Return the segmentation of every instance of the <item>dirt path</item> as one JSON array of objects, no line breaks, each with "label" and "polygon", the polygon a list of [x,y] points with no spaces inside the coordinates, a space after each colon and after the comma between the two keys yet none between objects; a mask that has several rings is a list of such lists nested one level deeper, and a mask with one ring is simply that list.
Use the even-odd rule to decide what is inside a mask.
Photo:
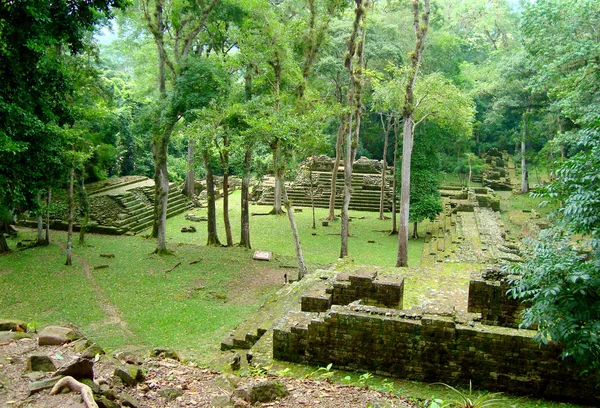
[{"label": "dirt path", "polygon": [[[130,329],[119,310],[108,298],[101,287],[97,283],[93,275],[92,268],[86,260],[79,256],[73,251],[72,255],[75,260],[83,265],[85,274],[95,294],[97,302],[108,317],[103,321],[93,325],[97,327],[107,325],[119,325],[124,334],[136,341],[137,345],[142,342],[137,335]],[[66,249],[65,245],[61,242],[53,241],[65,251]]]}]

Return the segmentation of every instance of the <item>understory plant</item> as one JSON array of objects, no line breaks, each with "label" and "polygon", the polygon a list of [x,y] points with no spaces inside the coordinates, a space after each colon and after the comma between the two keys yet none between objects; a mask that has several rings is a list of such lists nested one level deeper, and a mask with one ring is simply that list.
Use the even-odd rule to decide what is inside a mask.
[{"label": "understory plant", "polygon": [[452,395],[449,399],[434,398],[429,404],[427,408],[491,408],[512,407],[502,396],[501,398],[500,393],[484,393],[477,396],[473,396],[473,391],[470,383],[468,394],[459,390],[445,383],[438,383],[451,391]]}]

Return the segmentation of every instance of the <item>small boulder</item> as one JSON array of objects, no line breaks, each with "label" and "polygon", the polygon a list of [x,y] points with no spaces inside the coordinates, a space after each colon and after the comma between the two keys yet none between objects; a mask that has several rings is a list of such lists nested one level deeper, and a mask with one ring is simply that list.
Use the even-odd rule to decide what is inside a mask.
[{"label": "small boulder", "polygon": [[97,403],[99,408],[120,408],[120,405],[113,401],[103,396],[101,397],[95,398],[96,403]]},{"label": "small boulder", "polygon": [[98,344],[94,343],[93,343],[83,351],[81,357],[88,359],[93,359],[96,355],[100,355],[105,354],[105,351]]},{"label": "small boulder", "polygon": [[0,319],[0,331],[7,331],[22,332],[26,331],[27,327],[27,324],[23,321],[19,320],[7,319]]},{"label": "small boulder", "polygon": [[77,330],[69,327],[55,326],[48,326],[41,330],[38,337],[38,345],[42,346],[47,345],[61,345],[81,338],[84,336]]},{"label": "small boulder", "polygon": [[157,347],[159,348],[154,348],[151,353],[152,356],[156,357],[173,359],[179,361],[180,361],[180,358],[176,352],[172,349],[165,347]]},{"label": "small boulder", "polygon": [[38,392],[43,390],[52,388],[62,377],[58,376],[54,376],[54,377],[42,380],[29,383],[29,395],[31,395]]},{"label": "small boulder", "polygon": [[82,352],[87,348],[93,344],[91,341],[86,338],[82,338],[74,341],[70,344],[74,351],[78,352]]},{"label": "small boulder", "polygon": [[85,378],[94,379],[93,365],[93,361],[80,357],[79,357],[74,360],[67,362],[54,373],[58,376],[70,376],[78,380]]},{"label": "small boulder", "polygon": [[179,397],[183,395],[183,391],[181,389],[177,388],[163,388],[158,391],[158,395],[164,398],[168,401],[172,401]]},{"label": "small boulder", "polygon": [[115,368],[114,372],[114,376],[121,379],[124,385],[129,386],[136,385],[139,381],[143,380],[143,375],[140,369],[133,365],[126,364]]},{"label": "small boulder", "polygon": [[26,361],[26,370],[29,371],[54,372],[56,368],[50,357],[43,355],[33,355],[28,357]]},{"label": "small boulder", "polygon": [[227,407],[231,406],[231,399],[229,395],[218,395],[213,397],[211,403],[211,407]]},{"label": "small boulder", "polygon": [[266,381],[261,381],[250,384],[244,387],[234,390],[233,394],[233,398],[241,399],[254,405],[257,402],[270,402],[285,397],[290,394],[286,387],[279,381],[268,380]]},{"label": "small boulder", "polygon": [[143,364],[140,358],[133,353],[129,351],[123,351],[116,354],[115,353],[115,358],[123,363],[130,364],[139,365]]},{"label": "small boulder", "polygon": [[232,358],[232,360],[230,363],[231,369],[234,371],[236,371],[240,369],[241,367],[241,357],[239,353],[235,353]]},{"label": "small boulder", "polygon": [[122,406],[127,407],[136,408],[140,406],[140,404],[138,400],[132,396],[126,393],[121,393],[117,396],[120,401]]}]

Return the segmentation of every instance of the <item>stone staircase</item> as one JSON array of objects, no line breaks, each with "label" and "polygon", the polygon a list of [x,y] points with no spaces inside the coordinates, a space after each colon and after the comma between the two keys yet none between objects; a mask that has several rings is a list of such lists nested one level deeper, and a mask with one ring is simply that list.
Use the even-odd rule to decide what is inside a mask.
[{"label": "stone staircase", "polygon": [[[311,207],[312,201],[317,208],[329,208],[332,172],[312,171],[312,183],[306,174],[293,182],[286,184],[288,195],[293,205],[297,207]],[[352,173],[352,195],[349,209],[354,210],[378,212],[380,204],[380,188],[381,178],[379,174],[359,173]],[[265,205],[272,205],[274,197],[273,178],[267,178],[263,183],[263,192],[257,203]],[[335,208],[341,208],[343,204],[344,174],[342,169],[337,173],[336,186]],[[384,211],[390,212],[392,203],[391,183],[393,175],[389,174],[386,177],[386,189],[384,201]]]},{"label": "stone staircase", "polygon": [[[154,215],[154,187],[143,187],[129,190],[124,194],[111,197],[123,208],[123,212],[118,216],[119,220],[113,224],[114,226],[124,231],[135,234],[139,233],[152,226]],[[168,201],[167,218],[180,214],[189,209],[189,204],[186,196],[182,194],[171,185]]]}]

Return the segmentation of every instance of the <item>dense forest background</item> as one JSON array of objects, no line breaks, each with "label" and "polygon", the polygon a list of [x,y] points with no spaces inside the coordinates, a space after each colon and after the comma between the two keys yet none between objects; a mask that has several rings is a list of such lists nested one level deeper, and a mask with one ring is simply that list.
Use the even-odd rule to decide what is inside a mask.
[{"label": "dense forest background", "polygon": [[[157,186],[155,234],[159,250],[166,249],[163,229],[168,182],[182,183],[193,171],[198,179],[210,174],[260,177],[269,172],[281,180],[293,176],[302,160],[314,154],[384,158],[400,170],[402,142],[415,135],[411,167],[417,175],[410,186],[418,201],[419,181],[436,186],[442,172],[463,176],[482,167],[481,154],[493,147],[510,152],[522,168],[521,193],[529,193],[528,168],[533,164],[547,184],[535,193],[559,204],[553,227],[531,244],[529,261],[514,268],[525,277],[515,288],[514,295],[540,300],[527,316],[527,324],[539,323],[542,342],[549,337],[565,339],[570,353],[597,366],[599,358],[598,234],[600,226],[599,160],[600,78],[600,3],[595,0],[433,0],[429,1],[261,0],[104,0],[55,2],[26,0],[0,2],[0,217],[6,224],[14,214],[39,210],[50,190],[116,176],[138,174],[155,178]],[[413,212],[411,218],[427,216]],[[0,242],[0,252],[8,247]]]}]

